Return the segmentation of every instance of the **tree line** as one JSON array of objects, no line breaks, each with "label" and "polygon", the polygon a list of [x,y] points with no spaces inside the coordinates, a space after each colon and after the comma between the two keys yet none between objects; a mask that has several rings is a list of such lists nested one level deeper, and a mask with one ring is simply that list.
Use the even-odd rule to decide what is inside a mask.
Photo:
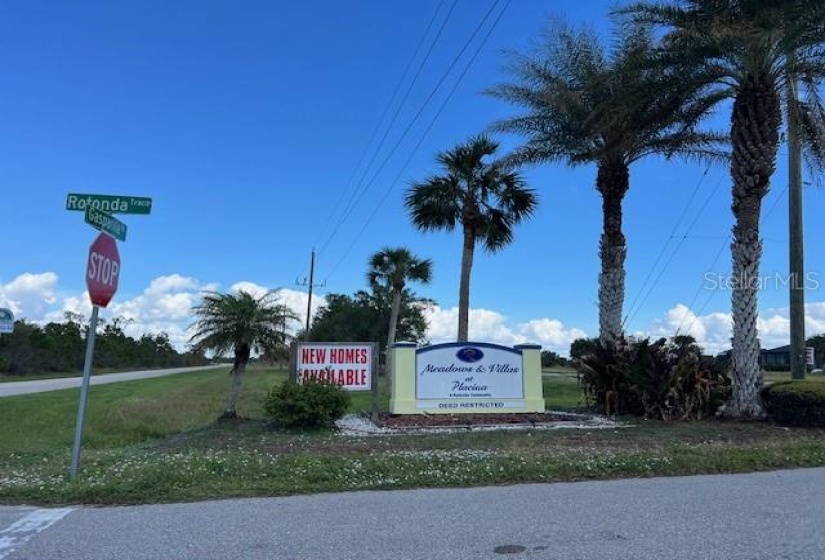
[{"label": "tree line", "polygon": [[[50,322],[42,326],[25,320],[16,320],[13,332],[0,336],[0,374],[22,376],[37,373],[62,373],[82,371],[85,357],[88,325],[79,314],[65,313],[65,322]],[[172,345],[167,333],[144,334],[137,338],[126,335],[123,330],[126,320],[118,317],[107,321],[100,321],[96,338],[93,364],[95,369],[123,369],[177,367],[203,365],[209,362],[200,351],[178,352]]]}]

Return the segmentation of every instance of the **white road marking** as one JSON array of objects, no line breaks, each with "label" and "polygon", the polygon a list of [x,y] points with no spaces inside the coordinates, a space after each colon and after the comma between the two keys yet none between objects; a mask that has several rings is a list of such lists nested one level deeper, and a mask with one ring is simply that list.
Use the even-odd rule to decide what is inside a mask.
[{"label": "white road marking", "polygon": [[46,529],[67,515],[75,509],[73,508],[62,508],[60,509],[43,509],[35,510],[0,532],[0,560],[5,558],[37,534]]}]

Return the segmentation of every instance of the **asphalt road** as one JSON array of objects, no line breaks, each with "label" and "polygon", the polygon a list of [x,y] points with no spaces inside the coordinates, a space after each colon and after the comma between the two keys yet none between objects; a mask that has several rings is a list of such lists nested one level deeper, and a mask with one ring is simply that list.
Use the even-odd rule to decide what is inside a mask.
[{"label": "asphalt road", "polygon": [[136,507],[88,508],[40,516],[54,524],[39,533],[31,523],[26,531],[18,521],[17,532],[0,531],[0,560],[151,560],[305,559],[310,560],[424,560],[533,558],[555,560],[816,560],[825,559],[825,468],[738,475],[706,476],[476,488],[472,489],[363,492]]},{"label": "asphalt road", "polygon": [[[82,376],[75,377],[48,379],[41,380],[8,382],[0,383],[0,398],[10,396],[59,390],[81,386]],[[90,384],[95,385],[144,379],[207,369],[222,368],[231,369],[231,364],[178,368],[126,372],[94,375],[90,377]]]}]

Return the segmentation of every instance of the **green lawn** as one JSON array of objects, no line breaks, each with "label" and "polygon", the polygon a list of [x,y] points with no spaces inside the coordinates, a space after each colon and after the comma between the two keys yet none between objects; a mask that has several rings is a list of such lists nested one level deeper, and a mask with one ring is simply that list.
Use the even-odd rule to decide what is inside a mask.
[{"label": "green lawn", "polygon": [[[224,406],[231,378],[225,370],[221,369],[178,374],[149,380],[91,386],[84,432],[84,447],[91,449],[115,448],[144,442],[206,425],[218,417]],[[3,398],[0,403],[0,453],[37,453],[71,446],[79,396],[79,388]],[[263,404],[269,389],[287,378],[286,372],[267,368],[249,367],[239,400],[238,414],[245,417],[260,418],[264,417]],[[578,406],[578,388],[574,378],[544,379],[547,408],[567,410]],[[367,392],[352,393],[351,411],[356,412],[371,410],[371,394]],[[382,394],[381,409],[388,410],[389,400],[387,394]]]},{"label": "green lawn", "polygon": [[[226,402],[230,381],[227,371],[220,369],[179,374],[147,380],[90,386],[83,445],[89,449],[119,447],[143,442],[209,424],[220,414]],[[68,389],[0,399],[0,453],[38,453],[72,445],[80,389]],[[239,415],[263,417],[262,405],[268,390],[277,382],[286,378],[285,373],[267,369],[249,368],[239,401]]]},{"label": "green lawn", "polygon": [[[594,430],[465,431],[426,435],[344,436],[328,431],[272,430],[263,416],[262,406],[268,390],[287,376],[281,371],[250,367],[237,410],[249,420],[217,424],[231,382],[226,370],[186,373],[155,379],[91,387],[80,475],[76,481],[68,480],[67,473],[79,390],[69,390],[0,399],[0,502],[49,504],[82,503],[120,504],[180,501],[241,496],[267,496],[310,492],[452,486],[740,471],[790,467],[825,465],[825,430],[779,429],[768,423],[704,422],[672,423],[627,420],[623,428]],[[581,405],[574,375],[545,375],[545,395],[549,409],[572,409]],[[353,394],[352,411],[370,410],[370,393]]]}]

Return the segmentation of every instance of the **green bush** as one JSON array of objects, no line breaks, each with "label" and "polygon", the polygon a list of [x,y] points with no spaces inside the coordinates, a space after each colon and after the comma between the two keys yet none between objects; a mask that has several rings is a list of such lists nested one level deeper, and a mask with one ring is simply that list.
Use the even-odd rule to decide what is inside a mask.
[{"label": "green bush", "polygon": [[803,380],[778,382],[764,388],[761,393],[762,399],[769,413],[777,423],[790,426],[815,427],[825,427],[825,382],[809,380]]},{"label": "green bush", "polygon": [[266,412],[278,423],[287,427],[299,427],[314,428],[328,426],[345,414],[350,404],[350,394],[340,386],[336,384],[318,380],[310,380],[300,384],[290,381],[286,381],[271,390],[264,405]]},{"label": "green bush", "polygon": [[666,420],[699,419],[714,412],[726,397],[730,384],[725,364],[711,357],[703,356],[700,347],[689,337],[678,337],[670,342],[663,338],[651,343],[648,339],[636,341],[620,339],[613,344],[605,346],[598,342],[576,361],[581,385],[588,401],[602,408],[606,414],[628,414]]}]

